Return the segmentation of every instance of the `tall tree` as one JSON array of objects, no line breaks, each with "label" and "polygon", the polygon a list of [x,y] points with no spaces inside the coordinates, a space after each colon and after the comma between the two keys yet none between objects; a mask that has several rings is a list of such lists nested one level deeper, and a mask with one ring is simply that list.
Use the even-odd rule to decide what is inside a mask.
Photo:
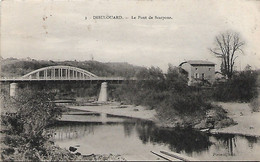
[{"label": "tall tree", "polygon": [[245,44],[243,40],[242,42],[238,33],[228,32],[216,36],[215,41],[216,47],[209,50],[211,51],[211,52],[217,56],[217,57],[222,59],[222,63],[221,68],[222,73],[230,79],[232,77],[234,70],[234,65],[239,53],[243,53],[242,46]]}]

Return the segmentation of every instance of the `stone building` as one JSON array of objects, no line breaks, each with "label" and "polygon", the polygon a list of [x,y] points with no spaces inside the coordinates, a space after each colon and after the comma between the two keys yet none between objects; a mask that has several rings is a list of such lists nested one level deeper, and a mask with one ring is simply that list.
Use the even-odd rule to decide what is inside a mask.
[{"label": "stone building", "polygon": [[207,83],[212,84],[215,80],[215,63],[209,61],[197,60],[190,60],[188,61],[182,62],[179,66],[183,69],[188,72],[188,76],[189,82],[188,80],[188,85],[190,85],[198,83]]}]

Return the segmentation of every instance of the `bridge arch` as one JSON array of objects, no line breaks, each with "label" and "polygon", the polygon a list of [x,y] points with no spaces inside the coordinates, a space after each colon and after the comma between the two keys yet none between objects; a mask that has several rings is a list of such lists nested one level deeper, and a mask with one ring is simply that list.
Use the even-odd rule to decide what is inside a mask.
[{"label": "bridge arch", "polygon": [[35,70],[23,76],[22,78],[35,79],[55,79],[66,80],[75,79],[79,80],[80,79],[86,79],[95,78],[99,77],[90,72],[76,67],[68,66],[48,66],[50,67],[46,67]]}]

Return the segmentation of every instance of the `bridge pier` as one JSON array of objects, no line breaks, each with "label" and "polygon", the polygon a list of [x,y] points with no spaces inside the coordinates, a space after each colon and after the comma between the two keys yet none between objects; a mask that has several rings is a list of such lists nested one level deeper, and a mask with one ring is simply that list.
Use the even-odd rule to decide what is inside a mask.
[{"label": "bridge pier", "polygon": [[101,87],[99,95],[98,102],[107,102],[108,98],[107,91],[107,82],[103,82],[101,85]]},{"label": "bridge pier", "polygon": [[10,95],[11,97],[15,97],[17,95],[18,83],[11,83],[10,86]]}]

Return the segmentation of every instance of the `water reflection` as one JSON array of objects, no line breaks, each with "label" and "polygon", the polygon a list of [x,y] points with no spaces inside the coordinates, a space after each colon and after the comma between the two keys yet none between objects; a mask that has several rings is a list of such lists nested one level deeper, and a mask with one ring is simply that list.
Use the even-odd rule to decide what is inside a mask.
[{"label": "water reflection", "polygon": [[238,141],[244,141],[247,146],[243,146],[249,149],[253,149],[255,145],[259,145],[258,140],[259,142],[259,138],[250,136],[239,136],[232,134],[218,134],[213,136],[212,137],[211,141],[214,141],[214,144],[219,153],[221,149],[223,150],[224,148],[224,151],[221,151],[227,156],[236,156],[236,152],[240,152],[237,150],[240,149],[241,145],[239,146],[237,145]]},{"label": "water reflection", "polygon": [[174,151],[180,153],[178,152],[184,151],[189,154],[195,151],[199,151],[199,152],[207,149],[211,144],[210,140],[209,142],[209,138],[206,134],[190,129],[165,129],[159,128],[153,125],[154,124],[147,125],[149,124],[139,124],[135,127],[138,133],[140,138],[144,144],[148,142],[155,143],[165,144],[169,145],[170,150]]},{"label": "water reflection", "polygon": [[231,134],[218,134],[213,137],[217,140],[215,143],[215,144],[219,151],[219,148],[225,148],[226,150],[225,154],[230,156],[234,156],[234,148],[238,147],[237,146],[236,143],[237,137],[235,135]]},{"label": "water reflection", "polygon": [[[142,142],[144,144],[150,143],[157,144],[169,145],[170,150],[177,152],[185,151],[186,153],[190,153],[194,151],[200,151],[208,149],[211,143],[207,135],[200,132],[189,129],[162,129],[157,127],[151,122],[146,122],[136,121],[136,123],[131,122],[117,123],[109,123],[106,125],[123,125],[124,135],[127,137],[132,136],[133,132],[137,132],[139,138]],[[83,137],[89,134],[94,134],[96,130],[100,128],[100,126],[105,126],[100,123],[84,123],[60,122],[54,126],[55,128],[55,132],[54,136],[53,136],[55,140],[74,139],[78,138]]]},{"label": "water reflection", "polygon": [[101,123],[85,123],[67,122],[57,122],[56,124],[52,126],[52,128],[54,132],[52,136],[54,140],[60,140],[58,141],[69,139],[75,139],[83,137],[89,134],[94,134],[95,130]]},{"label": "water reflection", "polygon": [[132,134],[134,130],[135,126],[135,124],[131,123],[125,123],[124,121],[123,125],[124,129],[124,133],[126,137],[130,137]]},{"label": "water reflection", "polygon": [[245,138],[247,139],[249,148],[253,149],[255,144],[257,144],[259,140],[258,138],[250,136],[246,137]]},{"label": "water reflection", "polygon": [[[243,160],[248,159],[259,160],[258,152],[260,149],[259,138],[254,137],[236,136],[238,135],[226,134],[210,135],[190,129],[165,129],[157,127],[154,123],[135,119],[124,119],[124,122],[107,122],[106,124],[89,122],[90,123],[74,122],[58,122],[51,128],[56,133],[52,136],[54,140],[62,145],[69,145],[65,147],[69,147],[73,142],[76,144],[87,143],[91,145],[92,141],[95,146],[100,145],[103,151],[110,150],[111,152],[111,147],[114,147],[115,141],[119,148],[113,148],[112,150],[122,153],[129,154],[130,148],[136,150],[137,153],[142,152],[142,153],[151,151],[151,149],[177,152],[203,160],[215,160],[219,159],[224,160]],[[86,146],[80,145],[83,147],[88,147]],[[120,147],[122,146],[128,146],[126,147]],[[106,146],[109,148],[104,148]]]}]

